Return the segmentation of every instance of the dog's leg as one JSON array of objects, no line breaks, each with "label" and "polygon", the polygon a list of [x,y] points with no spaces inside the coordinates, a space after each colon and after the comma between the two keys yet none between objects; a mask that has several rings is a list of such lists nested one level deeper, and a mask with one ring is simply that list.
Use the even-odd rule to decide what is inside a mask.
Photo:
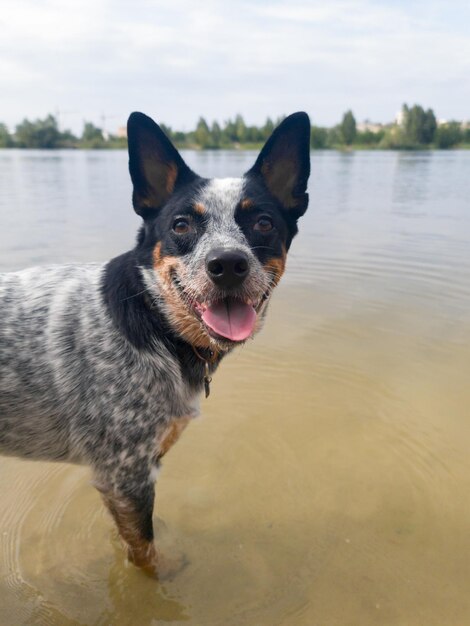
[{"label": "dog's leg", "polygon": [[150,482],[141,483],[138,487],[133,483],[133,493],[127,493],[121,489],[103,487],[103,480],[95,480],[95,485],[101,493],[102,498],[117,526],[119,534],[127,548],[127,554],[130,561],[150,575],[159,579],[170,578],[183,567],[184,563],[182,558],[169,559],[163,556],[156,548],[154,541],[154,535],[152,517],[154,502],[154,485]]},{"label": "dog's leg", "polygon": [[155,493],[153,472],[157,469],[161,459],[175,443],[190,420],[190,417],[181,417],[170,422],[159,431],[156,442],[144,455],[137,459],[124,455],[123,462],[106,467],[94,466],[94,485],[98,489],[107,508],[111,514],[117,526],[119,534],[127,546],[129,560],[150,574],[159,578],[170,577],[184,565],[183,558],[167,559],[155,548],[152,518]]},{"label": "dog's leg", "polygon": [[115,490],[104,490],[100,489],[103,501],[111,514],[117,526],[120,535],[127,547],[129,561],[151,573],[156,573],[157,557],[154,540],[152,517],[154,502],[154,486],[149,484],[143,489],[139,489],[139,493],[134,493],[130,495],[126,495]]}]

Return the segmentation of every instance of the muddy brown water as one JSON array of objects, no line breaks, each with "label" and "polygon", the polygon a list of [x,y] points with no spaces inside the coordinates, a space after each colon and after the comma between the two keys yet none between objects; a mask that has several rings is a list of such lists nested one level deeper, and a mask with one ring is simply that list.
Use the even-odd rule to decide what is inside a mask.
[{"label": "muddy brown water", "polygon": [[[167,457],[158,481],[155,526],[166,551],[184,550],[190,563],[172,582],[157,584],[126,563],[109,518],[90,484],[87,468],[0,458],[0,624],[128,625],[184,624],[461,626],[470,623],[470,252],[470,152],[337,154],[316,152],[312,155],[311,206],[289,256],[287,273],[275,295],[264,331],[254,340],[228,358],[214,378],[211,397],[203,403],[203,416],[193,423]],[[104,260],[130,247],[139,220],[131,212],[125,153],[0,151],[0,270],[5,271],[36,264]],[[187,161],[203,175],[238,175],[250,166],[254,153],[186,153]]]}]

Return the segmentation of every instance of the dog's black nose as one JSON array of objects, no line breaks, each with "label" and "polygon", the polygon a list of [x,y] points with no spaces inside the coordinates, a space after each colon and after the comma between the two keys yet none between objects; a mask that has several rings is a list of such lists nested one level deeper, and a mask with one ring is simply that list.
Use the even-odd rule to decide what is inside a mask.
[{"label": "dog's black nose", "polygon": [[226,248],[218,248],[210,251],[206,258],[206,269],[207,273],[211,279],[217,286],[228,289],[241,285],[249,273],[249,263],[248,256],[243,252],[239,250]]}]

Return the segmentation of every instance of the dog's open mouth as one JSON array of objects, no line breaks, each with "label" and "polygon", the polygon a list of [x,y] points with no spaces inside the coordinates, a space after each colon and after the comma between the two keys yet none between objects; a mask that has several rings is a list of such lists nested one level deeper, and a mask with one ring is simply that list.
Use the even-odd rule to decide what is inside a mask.
[{"label": "dog's open mouth", "polygon": [[216,339],[220,338],[234,342],[242,342],[249,338],[254,332],[258,314],[262,306],[269,296],[270,289],[257,301],[230,296],[217,300],[202,302],[188,297],[176,273],[172,277],[174,286],[187,306],[205,327],[207,333]]},{"label": "dog's open mouth", "polygon": [[255,327],[257,316],[256,310],[252,304],[232,297],[228,297],[222,300],[208,304],[195,303],[194,308],[211,334],[236,342],[244,341],[253,334]]}]

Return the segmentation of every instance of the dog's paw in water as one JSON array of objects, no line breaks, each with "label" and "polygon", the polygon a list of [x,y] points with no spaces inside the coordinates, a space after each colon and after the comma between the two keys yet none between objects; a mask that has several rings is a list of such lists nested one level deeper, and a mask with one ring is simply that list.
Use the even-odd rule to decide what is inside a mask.
[{"label": "dog's paw in water", "polygon": [[188,559],[184,553],[174,550],[170,553],[164,554],[153,547],[152,553],[148,554],[146,558],[140,558],[129,549],[128,552],[128,560],[150,577],[160,581],[171,581],[181,572],[182,572],[189,563]]}]

